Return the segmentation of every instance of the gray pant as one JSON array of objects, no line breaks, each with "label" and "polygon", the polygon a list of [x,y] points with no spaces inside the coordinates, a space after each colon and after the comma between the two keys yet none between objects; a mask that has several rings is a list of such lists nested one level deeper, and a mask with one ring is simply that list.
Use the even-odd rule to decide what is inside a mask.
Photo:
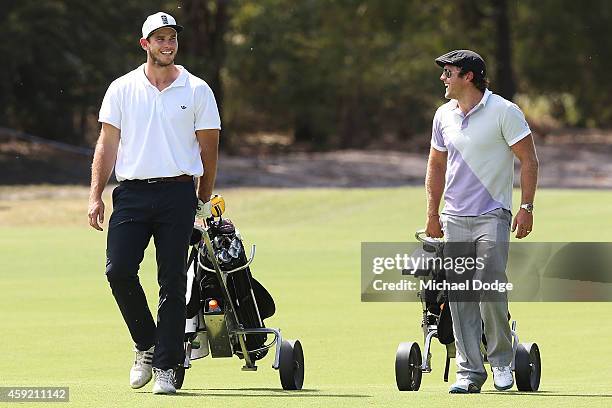
[{"label": "gray pant", "polygon": [[[483,384],[487,377],[480,348],[483,322],[487,346],[487,358],[492,366],[509,366],[512,359],[512,340],[508,319],[508,299],[504,295],[502,300],[490,301],[453,301],[449,302],[453,325],[456,349],[457,381],[466,379],[479,385]],[[441,219],[446,242],[474,242],[472,256],[484,258],[486,266],[483,270],[489,281],[492,273],[502,280],[507,281],[505,272],[508,255],[511,215],[509,211],[500,208],[479,216],[465,216],[443,215]]]}]

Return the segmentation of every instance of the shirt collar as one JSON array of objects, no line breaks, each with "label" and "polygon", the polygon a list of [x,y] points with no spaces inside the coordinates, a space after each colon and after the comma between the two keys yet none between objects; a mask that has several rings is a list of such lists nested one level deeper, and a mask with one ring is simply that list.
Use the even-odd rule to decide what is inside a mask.
[{"label": "shirt collar", "polygon": [[185,85],[187,81],[188,73],[186,69],[184,67],[180,65],[176,65],[176,67],[180,70],[180,74],[171,86],[172,87],[180,87],[185,86]]},{"label": "shirt collar", "polygon": [[[187,81],[188,73],[186,69],[181,65],[175,65],[180,71],[179,76],[175,80],[167,89],[175,87],[180,87],[185,86]],[[154,85],[150,82],[145,73],[145,69],[146,63],[144,63],[138,68],[140,80],[144,83],[154,87]]]},{"label": "shirt collar", "polygon": [[488,100],[489,96],[493,93],[490,90],[486,89],[485,90],[484,94],[479,104],[480,105],[484,106]]},{"label": "shirt collar", "polygon": [[[481,99],[468,114],[474,111],[482,106],[485,106],[487,102],[489,97],[492,93],[490,90],[487,89],[486,88],[482,98]],[[458,100],[454,99],[450,102],[452,102],[451,107],[454,111],[455,110],[459,109],[458,102]]]}]

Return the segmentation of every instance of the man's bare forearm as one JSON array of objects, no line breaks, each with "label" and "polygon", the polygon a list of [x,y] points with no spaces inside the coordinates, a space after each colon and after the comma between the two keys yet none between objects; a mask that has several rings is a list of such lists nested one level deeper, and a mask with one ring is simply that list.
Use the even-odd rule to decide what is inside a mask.
[{"label": "man's bare forearm", "polygon": [[96,144],[92,166],[92,171],[90,193],[90,198],[97,199],[101,197],[104,189],[107,184],[116,161],[119,139],[118,130],[108,130],[103,126],[100,136]]},{"label": "man's bare forearm", "polygon": [[521,162],[520,176],[521,184],[521,203],[533,203],[537,186],[538,172],[539,164],[536,156],[534,156]]},{"label": "man's bare forearm", "polygon": [[211,196],[213,191],[216,178],[217,166],[217,155],[206,155],[202,154],[202,158],[204,165],[204,175],[199,178],[198,186],[198,190],[197,194],[200,199],[205,202],[209,200]]},{"label": "man's bare forearm", "polygon": [[204,202],[209,201],[213,191],[217,172],[218,152],[219,134],[219,130],[205,130],[197,132],[197,135],[201,150],[201,158],[204,169],[204,174],[199,179],[197,191],[198,198]]},{"label": "man's bare forearm", "polygon": [[533,137],[529,135],[512,146],[511,149],[520,162],[520,170],[521,192],[522,193],[521,200],[522,203],[533,203],[537,186],[538,172],[539,165],[534,142]]},{"label": "man's bare forearm", "polygon": [[441,199],[444,191],[445,173],[445,167],[439,164],[434,163],[429,159],[426,178],[427,210],[427,215],[430,216],[438,215]]}]

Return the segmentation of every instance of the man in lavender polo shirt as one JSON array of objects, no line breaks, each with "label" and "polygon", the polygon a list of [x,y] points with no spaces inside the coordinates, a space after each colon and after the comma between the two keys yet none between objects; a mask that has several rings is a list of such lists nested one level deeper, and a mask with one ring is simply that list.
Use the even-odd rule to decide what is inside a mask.
[{"label": "man in lavender polo shirt", "polygon": [[[448,242],[474,242],[474,257],[482,257],[486,254],[487,264],[484,273],[497,273],[504,279],[511,227],[519,239],[526,237],[533,228],[533,204],[537,182],[538,163],[531,132],[522,112],[515,104],[489,91],[484,60],[475,52],[468,50],[454,50],[434,60],[444,70],[440,78],[445,87],[445,98],[451,100],[440,107],[434,116],[430,151],[426,177],[427,203],[426,235],[444,239]],[[487,347],[487,357],[492,367],[495,389],[508,390],[515,384],[510,367],[512,359],[511,335],[508,320],[508,300],[504,295],[502,301],[489,302],[453,301],[449,303],[452,318],[456,349],[457,379],[450,389],[451,393],[478,393],[487,378],[480,349],[483,321]],[[521,166],[521,205],[513,221],[511,217],[514,155],[519,159]],[[439,208],[443,192],[445,204],[440,217]]]}]

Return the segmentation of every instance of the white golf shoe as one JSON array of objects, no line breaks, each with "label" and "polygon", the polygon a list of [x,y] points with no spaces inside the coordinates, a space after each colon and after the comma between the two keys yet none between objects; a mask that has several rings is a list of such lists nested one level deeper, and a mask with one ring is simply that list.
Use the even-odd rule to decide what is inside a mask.
[{"label": "white golf shoe", "polygon": [[152,368],[155,376],[155,380],[153,388],[153,394],[176,394],[176,389],[174,383],[174,369],[163,370],[158,368]]},{"label": "white golf shoe", "polygon": [[502,391],[507,390],[513,387],[514,383],[511,367],[509,366],[504,366],[500,367],[492,367],[493,374],[494,380],[494,386],[497,390]]},{"label": "white golf shoe", "polygon": [[477,383],[473,382],[468,379],[463,378],[458,380],[450,386],[449,393],[454,394],[480,393],[481,388]]},{"label": "white golf shoe", "polygon": [[137,389],[142,387],[150,381],[152,377],[152,362],[154,350],[154,346],[149,349],[150,350],[141,351],[135,348],[136,357],[133,365],[130,371],[130,384],[132,388]]}]

